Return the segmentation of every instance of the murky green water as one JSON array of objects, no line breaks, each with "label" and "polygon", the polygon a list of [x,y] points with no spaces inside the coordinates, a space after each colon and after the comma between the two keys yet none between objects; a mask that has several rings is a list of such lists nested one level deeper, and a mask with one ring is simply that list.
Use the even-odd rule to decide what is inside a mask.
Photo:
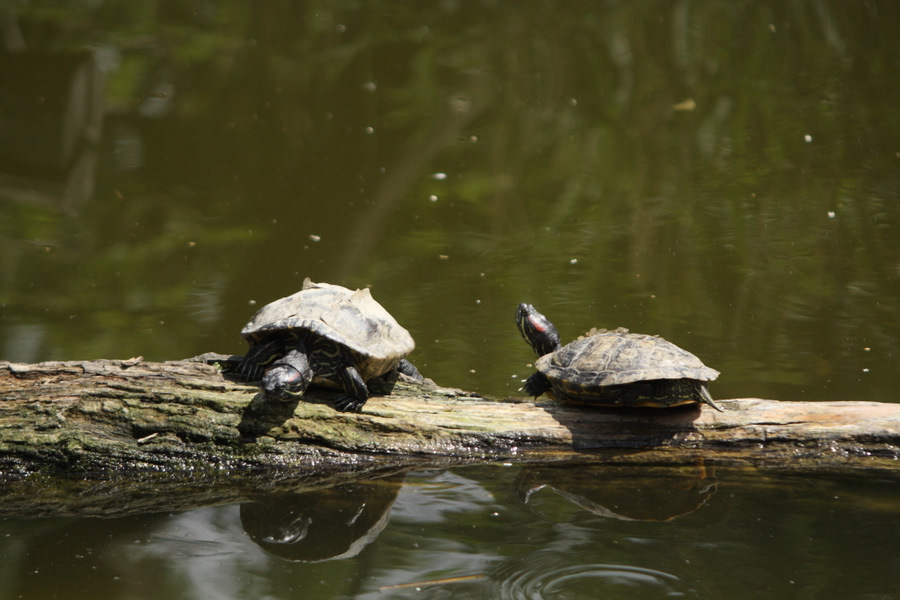
[{"label": "murky green water", "polygon": [[896,541],[900,532],[897,481],[868,478],[823,479],[706,468],[627,470],[604,467],[526,467],[494,465],[406,475],[303,494],[282,494],[239,505],[213,506],[187,512],[89,520],[70,518],[2,521],[0,597],[7,598],[577,598],[893,598],[900,586]]},{"label": "murky green water", "polygon": [[[512,323],[516,304],[530,301],[555,321],[565,340],[597,325],[661,334],[723,372],[710,389],[715,397],[895,401],[900,382],[900,80],[899,11],[892,2],[627,2],[505,3],[408,2],[92,4],[74,9],[34,3],[3,9],[0,113],[0,359],[25,362],[96,357],[170,359],[211,351],[243,353],[239,330],[260,304],[297,290],[304,278],[368,287],[418,341],[412,360],[438,383],[496,395],[514,395],[533,357]],[[716,494],[672,521],[627,520],[589,510],[546,488],[524,498],[520,467],[473,468],[409,475],[390,508],[388,524],[354,559],[294,563],[253,542],[239,506],[107,520],[8,518],[0,522],[0,597],[508,597],[890,597],[900,588],[896,525],[900,494],[896,481],[719,474]],[[413,590],[378,587],[467,575],[483,578]],[[663,487],[666,477],[654,472],[647,480]]]}]

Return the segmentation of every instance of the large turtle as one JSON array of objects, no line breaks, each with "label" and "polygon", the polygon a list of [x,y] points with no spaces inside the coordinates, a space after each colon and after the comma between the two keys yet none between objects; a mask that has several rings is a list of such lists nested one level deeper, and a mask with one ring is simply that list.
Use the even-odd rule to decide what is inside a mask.
[{"label": "large turtle", "polygon": [[624,328],[613,331],[593,330],[581,338],[562,347],[557,330],[549,320],[531,305],[522,303],[517,307],[516,320],[519,331],[539,357],[534,365],[537,371],[527,379],[522,389],[528,394],[536,397],[546,392],[551,398],[572,404],[620,407],[669,407],[695,403],[705,403],[720,411],[708,391],[706,383],[718,377],[719,372],[704,365],[696,356],[657,336],[628,333]]},{"label": "large turtle", "polygon": [[341,388],[345,392],[334,405],[341,411],[359,411],[370,396],[365,382],[395,370],[421,380],[418,370],[404,358],[414,349],[414,341],[410,335],[372,296],[368,289],[352,291],[344,287],[325,283],[315,283],[306,277],[301,291],[268,304],[259,310],[241,332],[251,346],[238,368],[248,380],[262,379],[262,388],[267,398],[286,400],[302,395],[311,383]]}]

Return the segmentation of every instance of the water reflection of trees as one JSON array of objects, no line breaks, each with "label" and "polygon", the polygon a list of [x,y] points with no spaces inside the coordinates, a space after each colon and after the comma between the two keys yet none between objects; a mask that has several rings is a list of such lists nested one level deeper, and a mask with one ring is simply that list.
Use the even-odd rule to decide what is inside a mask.
[{"label": "water reflection of trees", "polygon": [[[496,357],[527,357],[512,328],[497,322],[523,299],[569,309],[570,335],[592,326],[618,326],[668,335],[726,373],[722,385],[757,394],[759,380],[805,386],[831,379],[850,389],[866,369],[897,353],[898,278],[896,140],[884,132],[896,129],[896,10],[882,2],[860,6],[799,1],[767,3],[587,3],[516,6],[493,4],[220,3],[200,12],[167,2],[148,3],[138,12],[109,1],[90,11],[64,9],[35,13],[26,33],[59,46],[101,43],[117,49],[121,67],[110,75],[108,102],[113,117],[138,128],[147,160],[137,176],[107,184],[79,220],[78,254],[68,261],[25,252],[19,272],[49,272],[80,308],[101,307],[60,345],[107,347],[133,329],[172,331],[153,340],[159,354],[176,353],[212,323],[240,322],[248,285],[259,299],[286,294],[283,262],[305,275],[399,290],[399,318],[442,346],[420,348],[430,363],[471,364],[484,382],[508,379],[509,362],[483,357],[487,339]],[[170,83],[176,98],[171,114],[155,121],[138,115],[139,101],[159,91],[159,81]],[[64,240],[70,222],[60,219],[48,236]],[[262,278],[257,271],[275,257],[281,265]],[[205,337],[196,350],[233,337]]]}]

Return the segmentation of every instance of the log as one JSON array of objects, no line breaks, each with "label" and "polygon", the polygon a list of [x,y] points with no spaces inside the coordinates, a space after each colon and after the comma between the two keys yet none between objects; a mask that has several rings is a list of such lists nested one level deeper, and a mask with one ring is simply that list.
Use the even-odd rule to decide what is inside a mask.
[{"label": "log", "polygon": [[102,360],[24,364],[0,362],[0,516],[117,516],[252,501],[264,494],[299,494],[370,478],[394,479],[409,470],[485,462],[578,463],[609,469],[645,468],[651,465],[679,470],[723,466],[826,472],[900,476],[900,404],[862,402],[784,402],[749,398],[718,401],[725,413],[698,406],[675,409],[586,409],[519,398],[490,398],[452,388],[400,379],[371,385],[376,393],[359,414],[336,412],[329,404],[338,394],[313,388],[303,402],[267,403],[255,387],[229,373],[239,357],[208,355],[185,361]]},{"label": "log", "polygon": [[642,461],[687,463],[700,457],[725,463],[760,464],[816,468],[847,466],[886,469],[900,468],[900,404],[864,402],[786,402],[749,398],[718,401],[725,410],[722,414],[702,405],[675,409],[587,409],[518,398],[490,398],[452,388],[400,379],[384,383],[383,396],[373,396],[360,413],[340,413],[329,406],[336,393],[311,389],[303,402],[267,403],[257,388],[229,373],[238,357],[207,355],[186,361],[103,360],[23,364],[0,362],[0,472],[7,479],[40,471],[91,474],[149,472],[192,473],[279,468],[312,472],[412,464],[418,466],[472,460],[506,461],[565,460],[588,453],[603,454],[603,461]]}]

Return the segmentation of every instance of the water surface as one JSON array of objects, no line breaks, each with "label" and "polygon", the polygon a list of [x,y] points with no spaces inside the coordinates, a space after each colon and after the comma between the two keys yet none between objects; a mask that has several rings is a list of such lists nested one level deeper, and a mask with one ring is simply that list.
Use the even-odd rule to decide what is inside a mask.
[{"label": "water surface", "polygon": [[[520,4],[488,2],[146,3],[140,10],[119,1],[68,8],[27,4],[6,9],[0,99],[0,359],[25,362],[98,358],[174,359],[211,351],[243,353],[240,329],[261,304],[298,290],[305,277],[371,290],[418,341],[411,360],[437,382],[491,395],[516,395],[533,357],[513,326],[514,307],[529,301],[553,319],[566,341],[595,326],[664,335],[723,373],[711,388],[714,397],[896,401],[900,339],[900,144],[899,11],[893,3],[796,2],[577,2]],[[397,493],[383,530],[356,557],[302,564],[266,551],[246,531],[238,505],[101,520],[78,518],[1,520],[0,597],[402,597],[416,590],[383,586],[469,575],[480,578],[422,588],[427,597],[785,597],[883,598],[896,593],[896,481],[717,473],[717,491],[695,510],[668,521],[598,514],[547,488],[522,497],[519,465],[411,474]]]},{"label": "water surface", "polygon": [[795,476],[707,467],[509,466],[496,465],[421,472],[296,494],[263,495],[240,505],[212,506],[191,511],[100,519],[58,518],[2,521],[0,598],[257,598],[369,598],[392,597],[457,598],[756,598],[760,597],[891,598],[900,585],[894,541],[900,536],[896,478]]}]

